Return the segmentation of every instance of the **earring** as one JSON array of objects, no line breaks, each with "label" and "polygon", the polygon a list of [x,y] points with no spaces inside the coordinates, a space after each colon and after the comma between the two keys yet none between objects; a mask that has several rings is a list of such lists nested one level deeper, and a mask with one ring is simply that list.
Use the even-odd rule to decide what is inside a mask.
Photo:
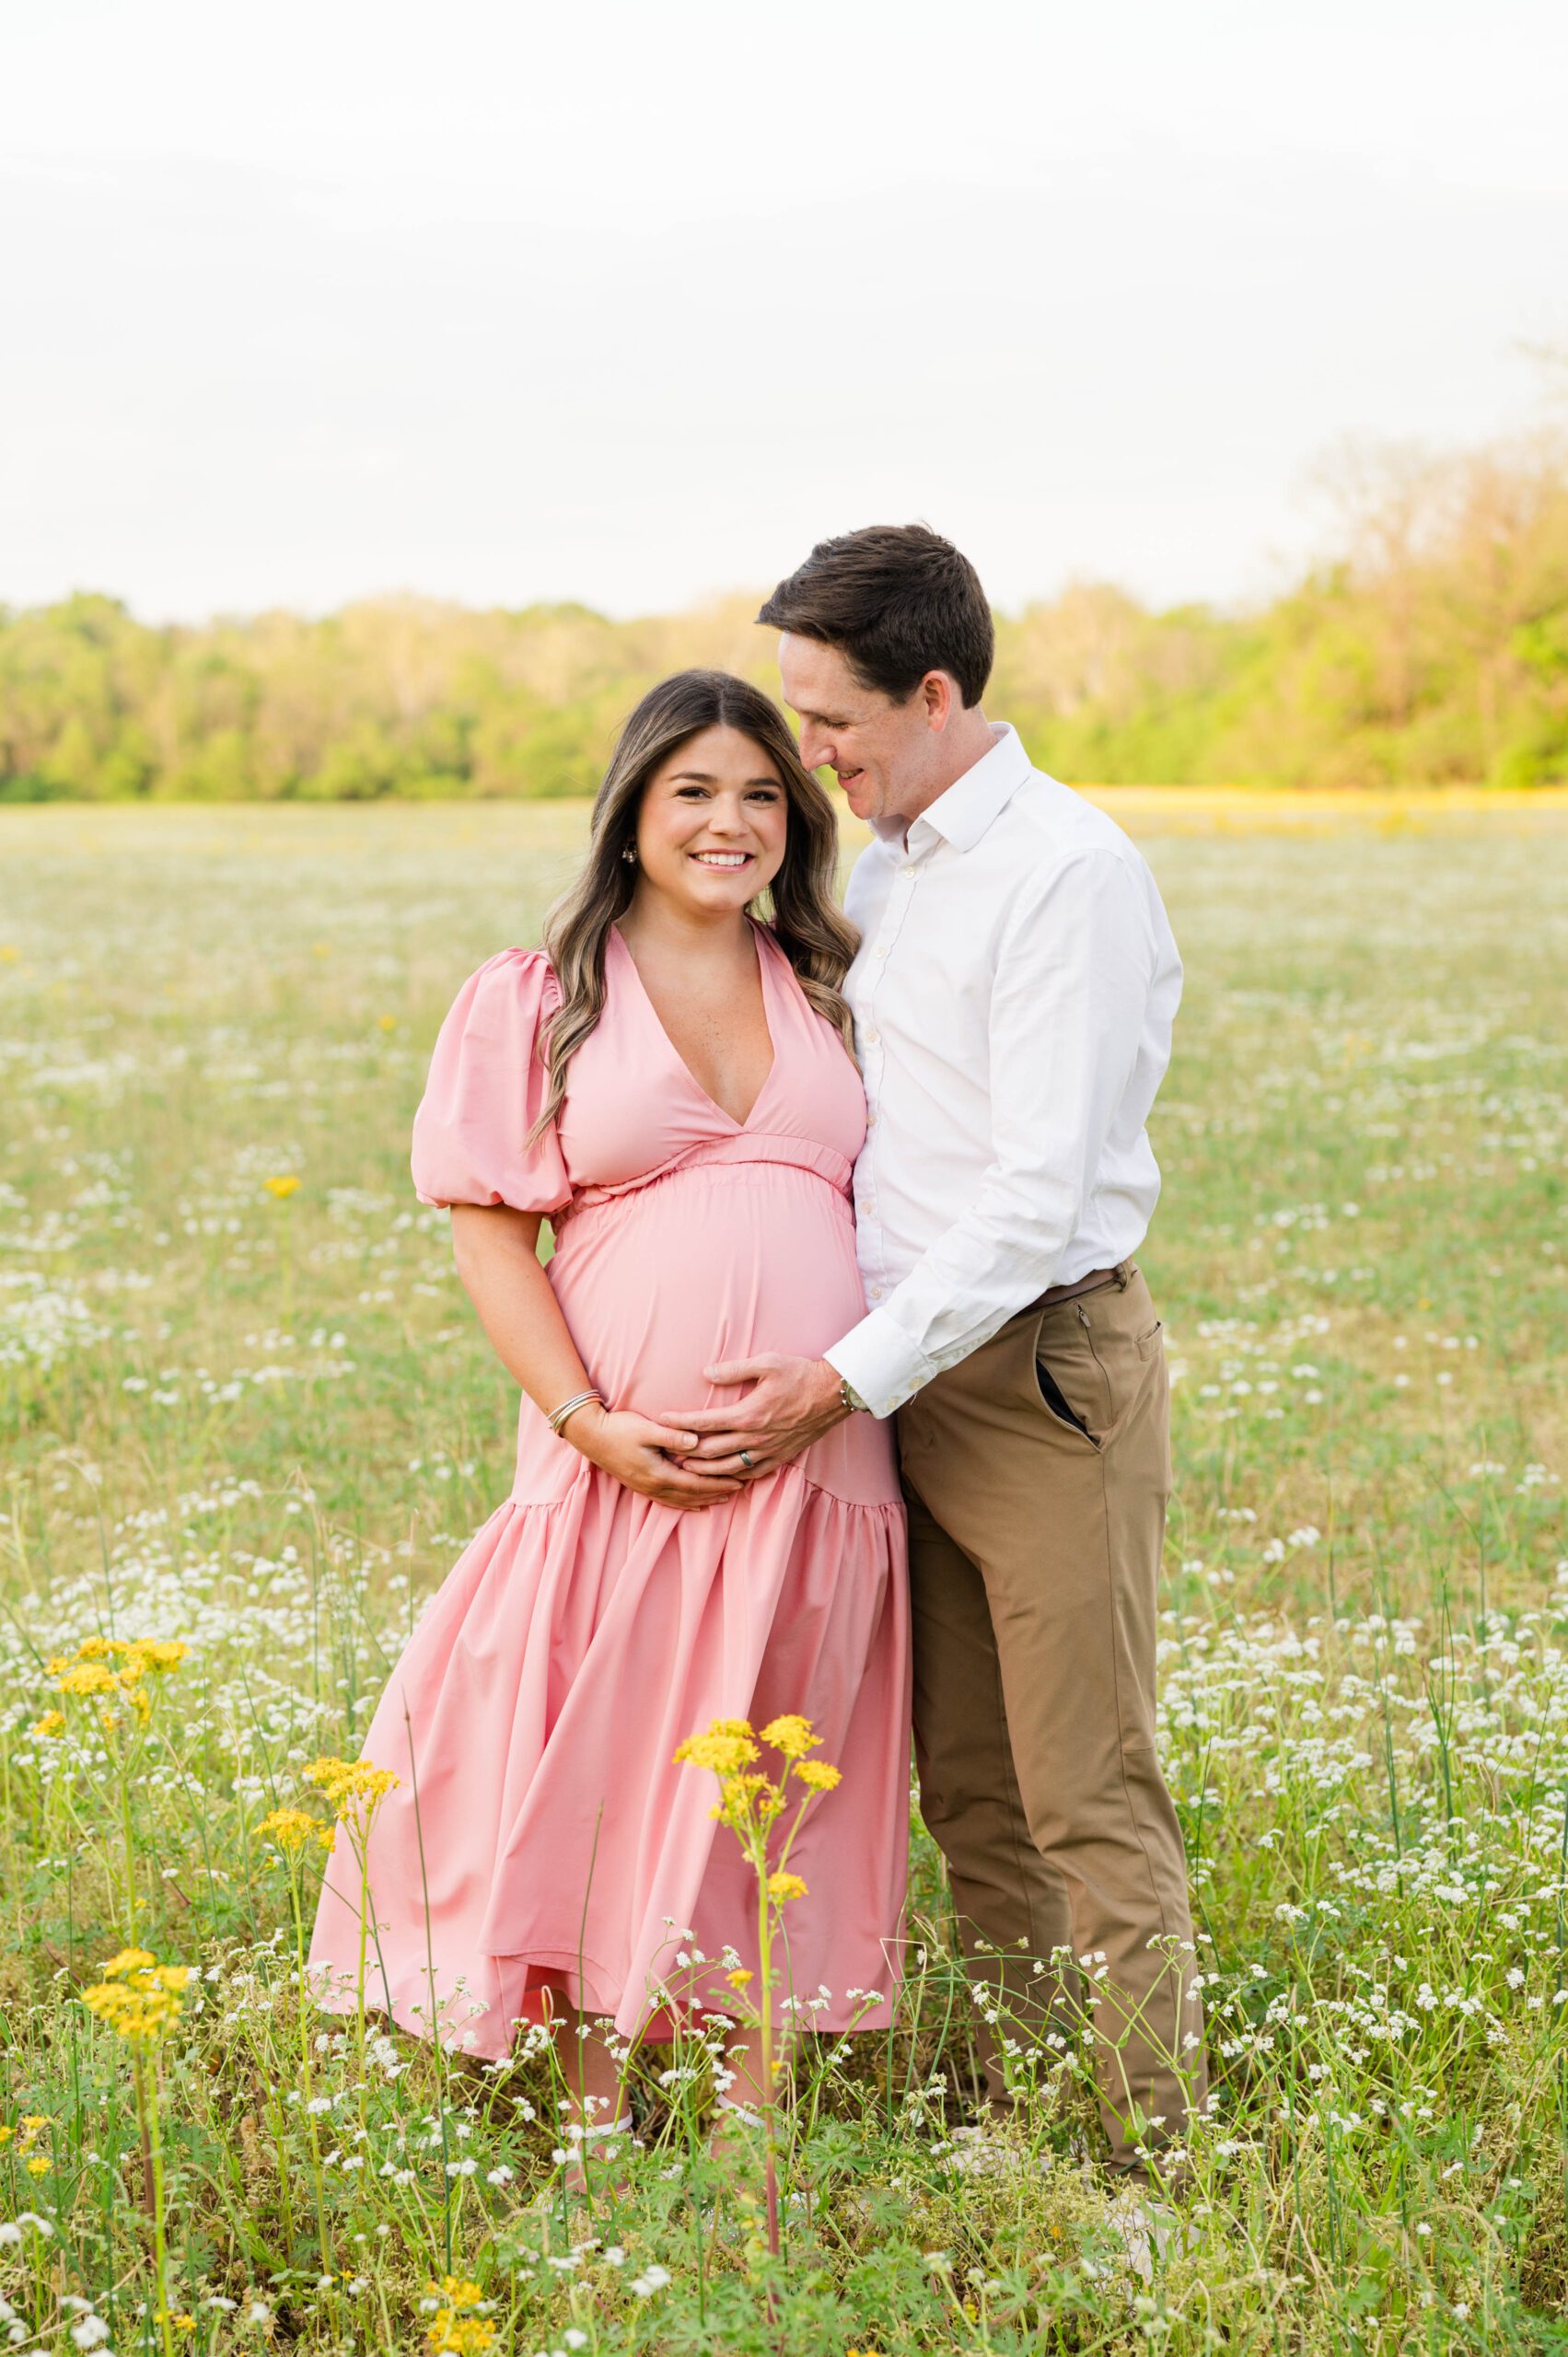
[{"label": "earring", "polygon": [[621,855],[623,862],[635,865],[637,860],[637,853],[634,844],[629,843],[624,846]]}]

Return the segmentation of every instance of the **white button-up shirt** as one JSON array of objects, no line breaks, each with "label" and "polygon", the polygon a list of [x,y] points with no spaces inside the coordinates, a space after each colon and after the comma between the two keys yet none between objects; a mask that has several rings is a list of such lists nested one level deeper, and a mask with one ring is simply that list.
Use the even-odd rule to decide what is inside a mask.
[{"label": "white button-up shirt", "polygon": [[1002,726],[993,748],[910,825],[883,820],[854,867],[844,903],[863,939],[844,987],[854,1018],[871,1124],[854,1174],[859,1261],[869,1314],[825,1355],[877,1416],[889,1414],[939,1371],[960,1361],[1047,1288],[1123,1260],[1143,1243],[1160,1186],[1144,1124],[1167,1063],[1182,970],[1163,905],[1145,860],[1111,818],[1030,764],[1016,730]]}]

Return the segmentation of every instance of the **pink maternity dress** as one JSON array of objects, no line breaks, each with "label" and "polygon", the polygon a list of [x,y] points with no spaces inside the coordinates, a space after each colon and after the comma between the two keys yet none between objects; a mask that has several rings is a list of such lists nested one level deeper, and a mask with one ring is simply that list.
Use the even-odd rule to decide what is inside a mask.
[{"label": "pink maternity dress", "polygon": [[[628,2035],[667,2025],[671,2008],[734,2005],[717,1962],[727,1942],[755,1969],[755,1886],[731,1834],[710,1817],[717,1782],[672,1754],[715,1718],[810,1717],[842,1782],[812,1804],[792,1859],[808,1889],[785,1913],[790,1985],[819,2027],[885,2025],[896,1966],[908,1829],[909,1683],[904,1531],[889,1428],[862,1414],[843,1422],[796,1460],[706,1512],[679,1512],[627,1489],[590,1464],[523,1398],[512,1493],[480,1529],[424,1610],[374,1713],[362,1755],[401,1778],[376,1816],[367,1852],[374,1922],[366,1995],[406,2027],[498,2059],[550,1987]],[[865,1122],[861,1081],[832,1028],[813,1011],[767,927],[754,927],[774,1062],[747,1121],[736,1122],[700,1088],[665,1033],[618,931],[609,934],[604,1016],[574,1059],[562,1119],[531,1147],[524,1143],[545,1090],[535,1035],[559,999],[543,954],[511,948],[491,958],[465,983],[442,1027],[413,1132],[413,1185],[425,1203],[506,1204],[551,1217],[557,1240],[548,1276],[590,1377],[611,1404],[653,1412],[733,1401],[703,1382],[703,1365],[770,1349],[816,1356],[864,1314],[849,1190]],[[309,1959],[327,2004],[350,2006],[360,1938],[359,1869],[340,1828],[316,1919]]]}]

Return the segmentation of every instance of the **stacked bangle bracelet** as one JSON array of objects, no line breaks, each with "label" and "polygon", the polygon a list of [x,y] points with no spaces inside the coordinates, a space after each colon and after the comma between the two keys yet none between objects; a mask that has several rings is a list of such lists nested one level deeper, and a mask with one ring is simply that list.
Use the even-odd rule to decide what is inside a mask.
[{"label": "stacked bangle bracelet", "polygon": [[549,1414],[548,1421],[552,1431],[558,1435],[562,1433],[568,1419],[581,1407],[591,1402],[604,1405],[602,1395],[596,1388],[588,1387],[568,1399]]}]

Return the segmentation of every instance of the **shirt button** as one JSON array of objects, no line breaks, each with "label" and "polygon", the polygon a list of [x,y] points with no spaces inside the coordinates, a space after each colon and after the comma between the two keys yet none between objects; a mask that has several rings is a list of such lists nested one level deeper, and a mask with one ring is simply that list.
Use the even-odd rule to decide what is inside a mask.
[{"label": "shirt button", "polygon": [[887,945],[878,945],[874,953],[877,959],[885,959],[889,953]]},{"label": "shirt button", "polygon": [[866,1042],[868,1046],[874,1047],[879,1044],[879,1031],[873,1029],[866,1034]]},{"label": "shirt button", "polygon": [[878,1300],[882,1297],[883,1288],[878,1284],[873,1284],[869,1289],[869,1297],[874,1300]]}]

